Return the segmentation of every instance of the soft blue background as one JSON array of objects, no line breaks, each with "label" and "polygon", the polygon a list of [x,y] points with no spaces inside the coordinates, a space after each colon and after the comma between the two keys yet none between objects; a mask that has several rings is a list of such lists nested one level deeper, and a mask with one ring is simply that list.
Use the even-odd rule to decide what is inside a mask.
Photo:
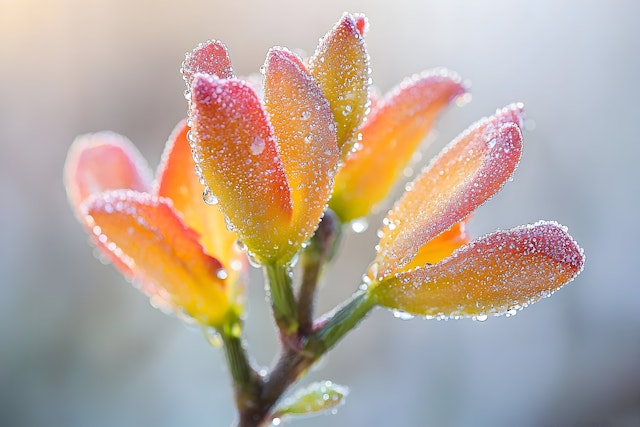
[{"label": "soft blue background", "polygon": [[[410,1],[249,1],[0,0],[0,426],[229,426],[234,416],[226,371],[219,351],[209,348],[198,332],[155,310],[111,266],[103,266],[93,256],[85,234],[68,208],[62,183],[62,167],[68,146],[78,133],[108,129],[130,136],[155,168],[167,136],[186,111],[179,68],[185,52],[209,37],[227,42],[236,73],[243,76],[258,70],[270,45],[283,45],[312,52],[318,40],[346,10],[366,12],[372,24],[367,38],[375,85],[386,91],[407,75],[436,66],[448,66],[472,82],[473,102],[462,108],[451,108],[439,123],[434,144],[425,151],[425,159],[475,120],[513,101],[525,101],[528,117],[524,156],[513,182],[476,214],[470,228],[475,235],[542,219],[554,219],[568,226],[588,255],[587,268],[577,280],[551,297],[510,319],[490,318],[487,322],[399,320],[379,309],[308,377],[332,380],[352,387],[348,402],[336,416],[304,419],[299,426],[483,426],[640,425],[640,294],[638,276],[639,140],[640,3],[632,1]],[[348,237],[342,257],[327,278],[320,302],[326,310],[351,293],[372,256],[377,218],[366,235]],[[249,343],[260,364],[268,364],[274,355],[275,341],[257,271],[250,292]]]}]

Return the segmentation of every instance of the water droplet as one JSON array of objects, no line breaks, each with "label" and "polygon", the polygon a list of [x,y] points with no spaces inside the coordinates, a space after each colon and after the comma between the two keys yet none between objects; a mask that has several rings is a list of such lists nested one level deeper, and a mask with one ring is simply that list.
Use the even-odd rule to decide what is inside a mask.
[{"label": "water droplet", "polygon": [[208,186],[206,186],[204,190],[202,195],[204,202],[210,205],[214,205],[218,203],[218,198]]},{"label": "water droplet", "polygon": [[308,120],[310,118],[311,114],[312,113],[308,110],[304,110],[301,115],[301,120]]},{"label": "water droplet", "polygon": [[204,330],[205,336],[205,337],[209,343],[211,345],[216,348],[220,348],[223,344],[222,338],[221,337],[217,331],[213,328],[208,328]]},{"label": "water droplet", "polygon": [[281,419],[277,417],[272,420],[272,425],[275,426],[279,426],[281,423]]},{"label": "water droplet", "polygon": [[235,243],[236,248],[241,252],[243,252],[247,251],[247,247],[241,239],[238,239]]},{"label": "water droplet", "polygon": [[247,252],[247,258],[249,262],[250,265],[255,268],[260,268],[263,266],[262,265],[255,257],[251,252]]},{"label": "water droplet", "polygon": [[367,230],[368,226],[368,221],[364,218],[358,218],[360,219],[353,220],[350,224],[351,229],[356,233],[360,234]]},{"label": "water droplet", "polygon": [[264,150],[265,146],[265,142],[263,138],[262,138],[258,136],[256,137],[255,137],[250,147],[250,151],[252,155],[257,155],[261,154]]},{"label": "water droplet", "polygon": [[490,150],[491,149],[496,145],[497,141],[497,139],[495,138],[493,138],[487,142],[487,146]]},{"label": "water droplet", "polygon": [[223,268],[221,268],[216,271],[216,277],[219,279],[224,280],[228,278],[228,272]]},{"label": "water droplet", "polygon": [[467,104],[472,100],[472,94],[467,92],[457,97],[456,96],[455,102],[458,107],[461,107]]},{"label": "water droplet", "polygon": [[393,316],[398,319],[408,321],[406,320],[411,320],[415,318],[415,316],[409,313],[399,310],[393,310]]},{"label": "water droplet", "polygon": [[473,316],[473,320],[480,322],[483,322],[487,320],[488,319],[488,315],[484,314],[479,314],[475,316]]}]

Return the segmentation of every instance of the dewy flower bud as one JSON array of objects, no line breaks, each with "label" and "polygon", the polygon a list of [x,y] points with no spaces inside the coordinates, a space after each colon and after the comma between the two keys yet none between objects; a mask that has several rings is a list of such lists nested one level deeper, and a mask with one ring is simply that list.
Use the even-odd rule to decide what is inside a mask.
[{"label": "dewy flower bud", "polygon": [[156,306],[186,314],[205,326],[220,327],[238,317],[242,310],[243,285],[246,268],[246,258],[234,248],[237,236],[225,229],[222,215],[202,208],[201,187],[195,173],[189,173],[194,167],[186,137],[187,127],[183,121],[175,130],[168,142],[156,183],[151,183],[151,174],[141,155],[127,139],[111,133],[96,134],[79,137],[70,149],[65,168],[65,183],[71,204],[80,220],[86,227],[96,245],[126,277],[138,284]]}]

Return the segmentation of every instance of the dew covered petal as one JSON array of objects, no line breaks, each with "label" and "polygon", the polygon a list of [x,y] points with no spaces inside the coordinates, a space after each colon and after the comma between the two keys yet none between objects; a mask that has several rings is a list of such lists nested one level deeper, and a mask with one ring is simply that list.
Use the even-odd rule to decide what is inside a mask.
[{"label": "dew covered petal", "polygon": [[292,216],[292,204],[289,187],[270,124],[255,91],[246,83],[236,79],[226,80],[198,74],[193,82],[190,109],[191,130],[189,135],[193,150],[194,159],[201,170],[205,183],[218,199],[220,208],[247,247],[260,262],[274,261],[280,256],[281,250],[278,243],[282,241],[282,234],[287,232]]},{"label": "dew covered petal", "polygon": [[143,192],[151,190],[152,174],[147,163],[137,149],[126,137],[110,132],[102,132],[79,136],[73,143],[68,152],[64,170],[64,181],[70,203],[77,213],[80,204],[90,196],[105,191],[117,189],[129,189]]},{"label": "dew covered petal", "polygon": [[508,314],[548,296],[570,281],[582,270],[584,263],[583,252],[568,234],[565,228],[554,222],[540,222],[532,225],[494,233],[461,248],[450,257],[435,265],[400,273],[384,280],[372,289],[381,305],[415,315],[441,317],[476,316]]},{"label": "dew covered petal", "polygon": [[231,64],[226,47],[222,42],[215,40],[211,40],[198,45],[192,52],[188,52],[182,66],[181,72],[188,87],[192,84],[194,78],[199,73],[211,75],[221,78],[229,79],[234,77],[231,66]]},{"label": "dew covered petal", "polygon": [[360,130],[362,137],[359,150],[351,154],[345,161],[337,176],[331,207],[343,221],[350,221],[357,218],[367,216],[375,206],[384,200],[402,173],[412,156],[440,113],[451,101],[466,92],[459,76],[444,70],[436,70],[409,78],[400,84],[385,100],[381,101],[364,122]]},{"label": "dew covered petal", "polygon": [[154,197],[149,194],[122,190],[99,194],[82,205],[87,217],[86,224],[99,248],[111,257],[117,258],[129,268],[129,278],[142,286],[143,291],[151,297],[154,305],[165,303],[176,311],[181,310],[202,324],[213,326],[222,325],[232,306],[227,297],[225,283],[226,272],[218,260],[205,254],[199,242],[197,233],[185,226],[166,199]]},{"label": "dew covered petal", "polygon": [[521,105],[514,105],[499,111],[496,115],[479,121],[448,145],[408,187],[406,192],[387,215],[383,228],[376,261],[380,278],[400,270],[414,258],[420,247],[467,216],[499,190],[514,172],[521,155],[522,141],[519,125],[521,121]]},{"label": "dew covered petal", "polygon": [[357,131],[366,113],[368,96],[369,76],[369,60],[363,36],[359,29],[359,25],[364,30],[364,24],[349,14],[345,14],[342,18],[325,36],[321,41],[314,54],[309,61],[309,69],[329,101],[337,127],[337,142],[342,154],[343,158],[349,153],[357,139]]},{"label": "dew covered petal", "polygon": [[322,91],[308,73],[301,60],[294,54],[284,49],[274,48],[269,52],[265,66],[264,98],[266,111],[269,115],[275,137],[278,142],[279,152],[291,191],[293,215],[287,240],[282,242],[282,246],[290,246],[289,250],[282,253],[283,261],[287,261],[314,232],[325,209],[333,187],[333,179],[339,159],[339,154],[330,106]]},{"label": "dew covered petal", "polygon": [[222,262],[228,273],[228,282],[234,285],[247,267],[246,256],[237,249],[235,243],[239,237],[235,233],[227,229],[224,216],[217,207],[207,205],[203,200],[203,187],[195,171],[195,165],[187,137],[188,127],[185,121],[181,121],[176,127],[167,141],[158,172],[155,194],[171,200],[173,208],[181,217],[186,226],[194,230],[198,235],[205,252]]}]

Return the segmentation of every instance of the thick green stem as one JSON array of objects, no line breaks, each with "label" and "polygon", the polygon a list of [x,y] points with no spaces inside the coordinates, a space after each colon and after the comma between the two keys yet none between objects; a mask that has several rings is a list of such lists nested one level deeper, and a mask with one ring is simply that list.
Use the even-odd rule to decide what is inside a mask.
[{"label": "thick green stem", "polygon": [[246,412],[246,408],[252,408],[255,404],[255,397],[260,395],[263,386],[262,379],[252,367],[249,361],[240,336],[241,326],[239,323],[234,323],[218,330],[223,343],[226,358],[232,379],[236,405],[240,414]]},{"label": "thick green stem", "polygon": [[275,321],[283,336],[289,336],[297,332],[298,327],[296,303],[293,293],[289,268],[290,267],[281,265],[269,264],[265,266],[265,273],[268,283],[268,290],[270,297]]}]

